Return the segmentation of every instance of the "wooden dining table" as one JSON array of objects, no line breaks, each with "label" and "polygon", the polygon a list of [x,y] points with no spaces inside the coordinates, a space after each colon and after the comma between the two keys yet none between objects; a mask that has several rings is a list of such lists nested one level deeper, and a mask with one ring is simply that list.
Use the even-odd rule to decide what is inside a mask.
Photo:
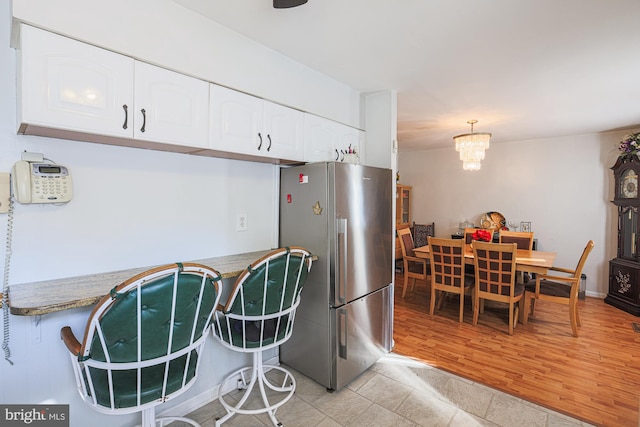
[{"label": "wooden dining table", "polygon": [[[546,274],[553,265],[557,254],[556,252],[551,252],[522,249],[518,249],[516,255],[516,270],[524,272],[540,274]],[[415,256],[422,258],[429,258],[429,245],[414,248]],[[474,255],[471,245],[467,244],[465,247],[465,262],[468,264],[473,264]]]}]

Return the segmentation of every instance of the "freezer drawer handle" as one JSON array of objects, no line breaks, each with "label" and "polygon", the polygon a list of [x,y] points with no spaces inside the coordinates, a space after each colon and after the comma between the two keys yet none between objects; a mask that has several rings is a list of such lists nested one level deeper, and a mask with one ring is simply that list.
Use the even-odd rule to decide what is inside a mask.
[{"label": "freezer drawer handle", "polygon": [[338,351],[339,357],[343,359],[347,359],[347,315],[347,311],[343,309],[339,309],[338,312],[339,317],[338,318],[339,323],[338,327],[339,333],[339,341],[338,345],[339,345]]},{"label": "freezer drawer handle", "polygon": [[339,276],[338,279],[339,283],[338,290],[338,300],[342,303],[346,302],[345,295],[346,291],[347,257],[348,252],[347,249],[348,245],[347,238],[347,219],[338,219],[338,260],[339,268],[338,272]]}]

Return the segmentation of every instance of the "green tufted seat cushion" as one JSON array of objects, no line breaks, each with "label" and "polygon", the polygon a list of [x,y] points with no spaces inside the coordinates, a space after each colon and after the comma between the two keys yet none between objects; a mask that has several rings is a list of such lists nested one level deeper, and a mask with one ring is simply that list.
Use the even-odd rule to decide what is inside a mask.
[{"label": "green tufted seat cushion", "polygon": [[[118,295],[109,310],[105,312],[100,321],[106,345],[106,352],[96,332],[91,339],[90,358],[102,362],[107,361],[105,353],[109,354],[111,363],[138,362],[138,339],[141,343],[141,361],[147,361],[166,355],[169,342],[169,331],[173,328],[173,339],[170,353],[186,348],[191,344],[192,327],[196,321],[194,341],[201,337],[217,298],[216,289],[209,277],[206,283],[199,315],[196,319],[202,277],[183,272],[179,276],[177,288],[175,318],[172,327],[171,320],[174,275],[163,276],[141,286],[141,331],[139,337],[137,329],[137,289]],[[113,370],[114,397],[116,409],[137,406],[137,369]],[[162,392],[165,364],[161,363],[141,368],[141,403],[146,403],[163,397]],[[106,370],[91,367],[90,371],[98,403],[103,406],[110,407],[108,375]],[[169,372],[165,396],[181,388],[187,357],[187,353],[169,363]],[[199,355],[192,349],[186,376],[186,384],[194,378]]]},{"label": "green tufted seat cushion", "polygon": [[[220,339],[236,347],[256,348],[272,344],[283,339],[290,327],[286,326],[290,320],[290,315],[281,313],[290,309],[299,297],[302,285],[296,290],[297,279],[300,273],[300,284],[304,283],[308,274],[306,264],[301,262],[302,256],[291,253],[287,272],[287,253],[283,255],[259,266],[252,270],[241,282],[241,290],[235,294],[233,301],[220,320],[226,326],[215,330]],[[251,317],[263,316],[263,305],[265,317],[272,316],[264,320],[256,320]],[[284,293],[284,303],[281,308],[282,294]],[[267,289],[264,293],[265,276]],[[243,319],[233,318],[233,314]]]}]

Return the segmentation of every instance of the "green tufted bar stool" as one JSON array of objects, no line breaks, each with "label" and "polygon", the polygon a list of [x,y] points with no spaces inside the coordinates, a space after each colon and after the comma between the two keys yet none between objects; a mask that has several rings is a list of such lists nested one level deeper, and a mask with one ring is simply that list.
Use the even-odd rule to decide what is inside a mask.
[{"label": "green tufted bar stool", "polygon": [[[295,380],[291,373],[282,367],[263,364],[262,352],[280,345],[291,337],[296,310],[300,301],[300,293],[310,270],[312,262],[311,254],[305,249],[298,247],[276,249],[253,263],[237,278],[226,305],[216,311],[212,330],[215,337],[226,347],[238,352],[253,353],[253,366],[242,368],[227,376],[221,385],[220,390],[226,389],[225,384],[235,384],[239,390],[245,391],[235,404],[230,404],[220,392],[219,400],[228,413],[216,420],[216,427],[221,425],[235,414],[251,414],[268,413],[274,426],[280,425],[275,416],[276,410],[291,398],[295,390]],[[265,371],[276,370],[284,378],[275,383],[265,376]],[[259,408],[254,409],[250,398],[254,389],[253,397],[258,398],[261,403]]]},{"label": "green tufted bar stool", "polygon": [[78,390],[82,399],[98,412],[115,415],[142,412],[142,427],[149,427],[173,421],[180,421],[199,427],[195,421],[182,417],[155,418],[155,407],[183,393],[195,383],[202,352],[214,312],[219,302],[221,277],[217,271],[199,264],[185,263],[167,265],[146,271],[118,285],[95,306],[88,320],[82,343],[78,341],[69,326],[62,327],[61,337],[69,350]]}]

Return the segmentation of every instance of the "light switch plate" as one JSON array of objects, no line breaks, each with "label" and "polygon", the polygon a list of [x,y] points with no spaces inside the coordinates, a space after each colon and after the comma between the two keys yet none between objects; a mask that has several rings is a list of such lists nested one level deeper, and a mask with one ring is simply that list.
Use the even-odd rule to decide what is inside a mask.
[{"label": "light switch plate", "polygon": [[0,173],[0,213],[7,213],[9,209],[11,193],[10,192],[10,173]]}]

